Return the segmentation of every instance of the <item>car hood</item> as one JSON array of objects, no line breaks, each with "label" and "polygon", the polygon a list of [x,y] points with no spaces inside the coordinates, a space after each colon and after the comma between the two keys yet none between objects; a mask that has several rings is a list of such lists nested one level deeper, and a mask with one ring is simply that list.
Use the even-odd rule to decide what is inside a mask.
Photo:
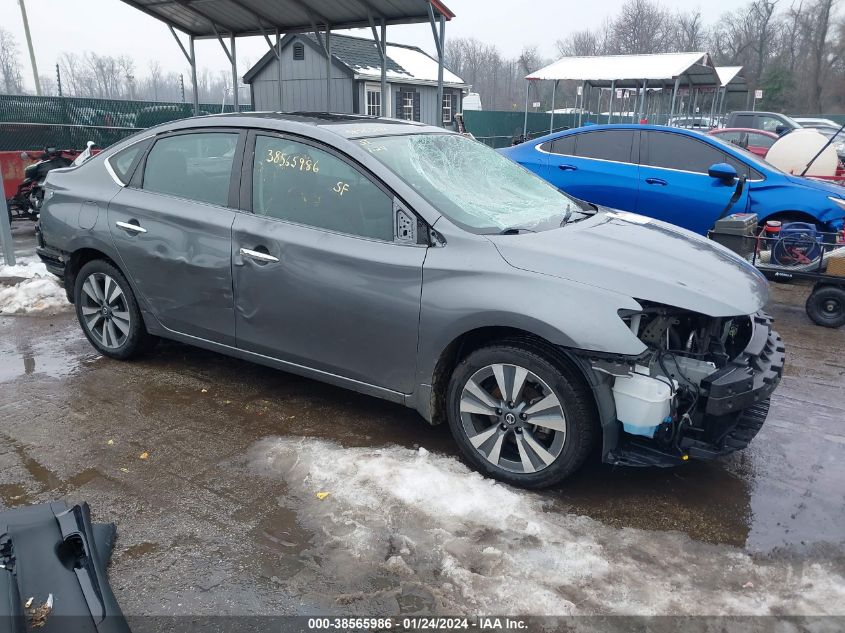
[{"label": "car hood", "polygon": [[768,285],[764,277],[750,264],[719,244],[675,226],[631,213],[603,210],[593,216],[555,230],[514,235],[489,236],[505,261],[517,268],[587,284],[631,297],[681,308],[715,317],[751,314],[764,306],[768,298]]},{"label": "car hood", "polygon": [[785,176],[792,182],[824,193],[827,195],[832,195],[841,198],[845,198],[845,187],[834,183],[816,179],[788,174]]}]

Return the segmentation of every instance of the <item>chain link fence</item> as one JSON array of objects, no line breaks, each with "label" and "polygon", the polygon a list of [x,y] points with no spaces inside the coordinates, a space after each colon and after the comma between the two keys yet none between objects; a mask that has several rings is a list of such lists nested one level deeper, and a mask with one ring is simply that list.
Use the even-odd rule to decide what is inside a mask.
[{"label": "chain link fence", "polygon": [[[177,102],[157,102],[66,97],[41,97],[21,95],[0,95],[0,151],[38,150],[47,147],[58,147],[64,149],[83,149],[89,140],[104,148],[139,130],[165,122],[193,116],[193,104]],[[208,114],[234,111],[233,105],[209,104],[199,105],[200,114]],[[251,110],[251,104],[240,105],[240,111]]]}]

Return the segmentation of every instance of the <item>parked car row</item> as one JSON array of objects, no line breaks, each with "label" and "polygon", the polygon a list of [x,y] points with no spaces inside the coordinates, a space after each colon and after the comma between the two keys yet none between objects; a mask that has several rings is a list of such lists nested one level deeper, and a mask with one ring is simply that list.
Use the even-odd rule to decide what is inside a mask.
[{"label": "parked car row", "polygon": [[[726,210],[756,213],[761,222],[772,220],[810,222],[825,231],[841,231],[845,225],[845,187],[783,173],[756,155],[721,139],[721,135],[705,135],[693,130],[651,125],[617,124],[583,127],[549,135],[500,151],[568,194],[595,204],[632,212],[671,223],[706,236]],[[745,185],[738,192],[737,183],[741,178]]]},{"label": "parked car row", "polygon": [[[519,486],[550,486],[576,471],[598,444],[603,461],[623,465],[679,465],[690,459],[710,459],[744,448],[763,425],[784,365],[784,347],[763,310],[768,284],[755,268],[720,245],[668,223],[605,207],[630,208],[702,229],[734,190],[728,180],[740,174],[756,182],[766,169],[733,146],[692,132],[639,126],[602,126],[555,135],[513,149],[542,179],[477,141],[442,129],[404,121],[347,115],[256,113],[195,118],[158,126],[126,139],[80,165],[50,172],[37,233],[39,257],[64,283],[85,336],[102,355],[123,360],[147,351],[161,336],[324,381],[412,407],[431,423],[447,422],[466,459],[481,472]],[[770,185],[786,187],[785,176],[765,173]],[[712,163],[720,163],[718,178],[705,173]],[[710,196],[698,195],[703,182]]]}]

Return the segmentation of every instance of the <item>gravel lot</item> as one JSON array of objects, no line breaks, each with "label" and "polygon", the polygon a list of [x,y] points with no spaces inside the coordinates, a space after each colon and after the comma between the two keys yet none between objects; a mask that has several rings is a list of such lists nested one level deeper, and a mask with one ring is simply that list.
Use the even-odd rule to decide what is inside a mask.
[{"label": "gravel lot", "polygon": [[[461,464],[446,427],[430,427],[411,410],[273,370],[174,343],[164,343],[144,360],[122,363],[99,357],[85,339],[72,313],[61,305],[26,315],[0,315],[0,506],[10,507],[56,499],[90,502],[95,518],[117,523],[118,541],[109,572],[118,599],[127,614],[266,614],[353,613],[370,615],[427,613],[601,614],[845,614],[845,401],[845,330],[831,331],[812,325],[803,310],[806,286],[775,286],[769,308],[787,345],[788,365],[766,425],[747,451],[716,463],[691,463],[675,470],[628,470],[593,463],[561,487],[537,495],[482,479]],[[15,227],[20,256],[32,249],[32,227]]]}]

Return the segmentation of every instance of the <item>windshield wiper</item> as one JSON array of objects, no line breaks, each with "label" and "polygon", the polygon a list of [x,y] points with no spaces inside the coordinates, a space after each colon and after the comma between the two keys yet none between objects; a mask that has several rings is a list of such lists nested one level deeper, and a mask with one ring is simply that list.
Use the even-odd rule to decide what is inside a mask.
[{"label": "windshield wiper", "polygon": [[524,231],[534,233],[537,231],[523,227],[509,227],[501,230],[498,234],[501,235],[514,235]]}]

